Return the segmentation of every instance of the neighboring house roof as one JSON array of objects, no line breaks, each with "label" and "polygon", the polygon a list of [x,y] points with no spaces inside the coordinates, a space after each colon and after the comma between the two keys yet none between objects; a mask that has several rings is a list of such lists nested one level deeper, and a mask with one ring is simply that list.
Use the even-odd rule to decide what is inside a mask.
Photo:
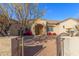
[{"label": "neighboring house roof", "polygon": [[79,19],[72,18],[68,18],[64,20],[57,23],[58,24],[59,24],[66,21],[71,19],[76,21],[79,22]]},{"label": "neighboring house roof", "polygon": [[9,23],[9,21],[12,23],[18,22],[14,19],[11,19],[11,17],[8,21],[8,17],[0,14],[0,23],[5,23],[5,24]]},{"label": "neighboring house roof", "polygon": [[26,23],[32,23],[33,21],[33,19],[28,19],[30,20],[26,19],[28,20],[21,20],[18,22],[23,23],[21,22]]},{"label": "neighboring house roof", "polygon": [[11,19],[9,20],[11,24],[19,23],[18,22],[18,21],[14,19]]}]

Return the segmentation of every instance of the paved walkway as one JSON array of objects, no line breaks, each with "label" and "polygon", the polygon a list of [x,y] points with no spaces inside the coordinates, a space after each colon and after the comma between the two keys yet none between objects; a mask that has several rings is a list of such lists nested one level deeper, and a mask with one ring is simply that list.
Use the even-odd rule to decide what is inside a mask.
[{"label": "paved walkway", "polygon": [[56,40],[54,39],[52,40],[48,40],[47,43],[43,42],[43,44],[47,47],[45,48],[36,55],[39,56],[56,56],[57,55],[56,48]]}]

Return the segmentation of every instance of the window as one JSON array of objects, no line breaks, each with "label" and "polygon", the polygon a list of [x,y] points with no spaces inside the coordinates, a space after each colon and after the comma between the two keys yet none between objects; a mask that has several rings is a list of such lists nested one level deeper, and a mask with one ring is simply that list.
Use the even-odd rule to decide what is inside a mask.
[{"label": "window", "polygon": [[51,27],[46,28],[49,30],[46,31],[53,31],[53,28]]}]

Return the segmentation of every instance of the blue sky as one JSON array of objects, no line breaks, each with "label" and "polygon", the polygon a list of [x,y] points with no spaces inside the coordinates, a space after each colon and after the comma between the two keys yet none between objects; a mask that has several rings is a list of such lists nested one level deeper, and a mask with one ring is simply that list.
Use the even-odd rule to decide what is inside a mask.
[{"label": "blue sky", "polygon": [[[63,20],[69,18],[75,18],[79,19],[79,3],[39,3],[39,7],[40,9],[44,8],[46,11],[45,15],[42,17],[43,19],[54,20]],[[16,19],[15,10],[13,14],[12,12],[12,18]],[[6,4],[5,3],[5,5],[6,5]],[[10,14],[10,11],[9,12]]]},{"label": "blue sky", "polygon": [[45,19],[52,20],[63,20],[67,18],[77,18],[78,20],[79,16],[79,3],[40,3],[39,6],[39,8],[45,8],[46,9],[46,13],[43,18]]}]

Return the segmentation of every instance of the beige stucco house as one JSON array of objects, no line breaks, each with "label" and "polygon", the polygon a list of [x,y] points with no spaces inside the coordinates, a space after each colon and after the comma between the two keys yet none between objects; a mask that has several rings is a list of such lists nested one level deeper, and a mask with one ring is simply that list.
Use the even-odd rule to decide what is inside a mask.
[{"label": "beige stucco house", "polygon": [[34,20],[34,23],[33,23],[31,28],[32,32],[34,35],[38,35],[47,34],[47,32],[50,32],[58,34],[68,31],[69,30],[76,31],[78,30],[74,27],[79,25],[79,21],[77,19],[69,18],[67,19],[62,21],[52,20],[46,20],[38,19]]},{"label": "beige stucco house", "polygon": [[45,20],[41,19],[38,19],[34,20],[34,21],[31,27],[31,30],[34,35],[40,35],[47,34],[48,30],[50,32],[54,32],[55,30],[55,28],[56,24],[60,21],[52,20]]},{"label": "beige stucco house", "polygon": [[79,24],[79,20],[71,18],[69,18],[63,21],[60,21],[55,28],[55,32],[59,34],[65,32],[69,30],[77,32],[75,31],[77,31],[76,26],[78,26]]}]

